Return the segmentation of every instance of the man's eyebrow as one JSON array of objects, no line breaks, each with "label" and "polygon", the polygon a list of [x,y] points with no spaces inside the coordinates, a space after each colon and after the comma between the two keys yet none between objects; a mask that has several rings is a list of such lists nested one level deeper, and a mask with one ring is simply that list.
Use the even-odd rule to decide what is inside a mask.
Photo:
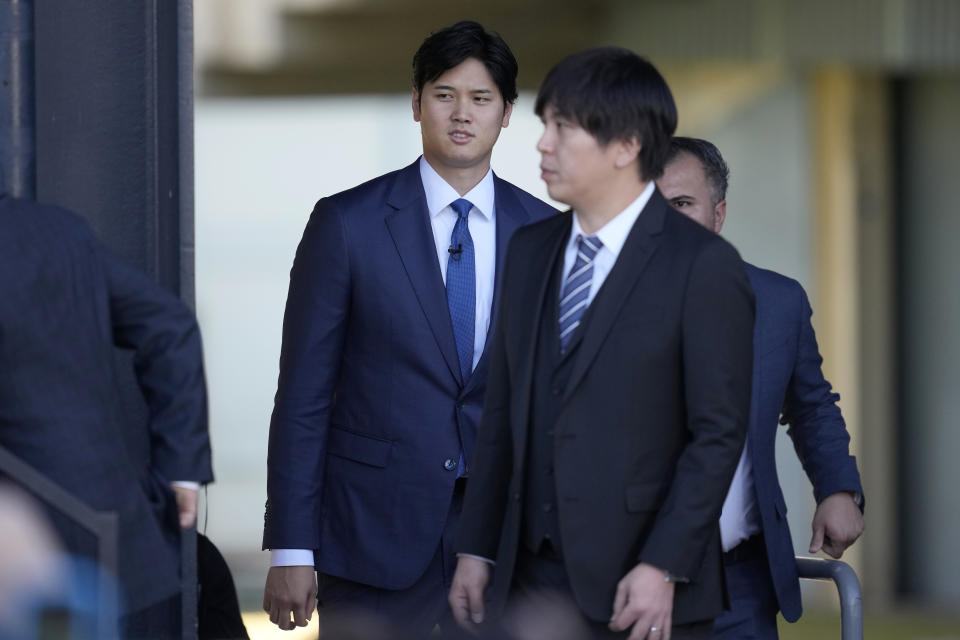
[{"label": "man's eyebrow", "polygon": [[[435,85],[432,90],[456,91],[456,87],[448,85]],[[473,89],[469,92],[477,94],[487,94],[492,93],[492,89],[486,88],[481,88],[477,89]]]}]

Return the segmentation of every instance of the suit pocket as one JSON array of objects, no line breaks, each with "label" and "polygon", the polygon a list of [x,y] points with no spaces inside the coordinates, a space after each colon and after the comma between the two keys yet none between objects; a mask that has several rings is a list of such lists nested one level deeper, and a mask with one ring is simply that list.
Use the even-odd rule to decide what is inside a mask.
[{"label": "suit pocket", "polygon": [[383,468],[387,466],[393,446],[391,441],[371,437],[337,428],[331,428],[328,436],[327,449],[328,454],[348,459],[371,466]]},{"label": "suit pocket", "polygon": [[659,509],[661,503],[663,491],[663,487],[662,483],[647,483],[643,484],[638,484],[628,485],[625,490],[625,501],[627,512],[636,512],[651,511]]}]

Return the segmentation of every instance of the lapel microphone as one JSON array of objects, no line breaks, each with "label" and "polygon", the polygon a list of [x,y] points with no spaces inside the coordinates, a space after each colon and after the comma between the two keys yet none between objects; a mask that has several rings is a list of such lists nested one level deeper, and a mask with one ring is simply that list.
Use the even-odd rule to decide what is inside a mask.
[{"label": "lapel microphone", "polygon": [[456,249],[451,245],[448,249],[448,253],[452,256],[454,260],[459,260],[463,250],[462,248],[462,244],[457,244]]}]

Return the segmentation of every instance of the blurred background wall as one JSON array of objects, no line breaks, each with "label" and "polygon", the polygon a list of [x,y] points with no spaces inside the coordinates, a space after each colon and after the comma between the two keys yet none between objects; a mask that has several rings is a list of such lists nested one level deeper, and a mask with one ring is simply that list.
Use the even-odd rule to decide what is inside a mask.
[{"label": "blurred background wall", "polygon": [[[316,199],[412,162],[420,152],[419,130],[410,113],[410,59],[427,33],[463,18],[476,19],[505,36],[520,62],[521,97],[493,155],[495,172],[545,199],[534,146],[542,128],[531,110],[536,89],[546,71],[565,54],[596,44],[622,44],[647,57],[663,71],[678,100],[681,133],[710,139],[719,146],[732,170],[725,235],[749,261],[799,279],[810,295],[826,372],[839,394],[865,484],[867,531],[845,557],[860,573],[868,612],[897,604],[917,604],[955,611],[960,603],[960,505],[955,468],[960,446],[956,397],[960,388],[960,252],[960,211],[955,198],[960,161],[960,2],[945,0],[492,0],[478,2],[431,0],[201,0],[195,3],[196,107],[196,304],[205,340],[217,483],[208,490],[208,530],[234,569],[244,605],[257,608],[269,559],[260,549],[268,426],[275,384],[288,271],[304,224]],[[797,553],[806,551],[814,505],[811,491],[786,435],[780,435],[778,456]]]}]

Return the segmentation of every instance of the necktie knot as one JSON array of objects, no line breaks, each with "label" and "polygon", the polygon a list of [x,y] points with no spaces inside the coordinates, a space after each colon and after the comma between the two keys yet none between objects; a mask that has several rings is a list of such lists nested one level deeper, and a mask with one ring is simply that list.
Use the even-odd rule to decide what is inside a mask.
[{"label": "necktie knot", "polygon": [[470,211],[473,207],[473,205],[470,201],[461,198],[454,201],[449,205],[457,214],[460,219],[466,219]]},{"label": "necktie knot", "polygon": [[582,254],[585,262],[592,262],[595,258],[599,250],[603,245],[602,241],[596,236],[588,236],[578,235],[578,252]]}]

